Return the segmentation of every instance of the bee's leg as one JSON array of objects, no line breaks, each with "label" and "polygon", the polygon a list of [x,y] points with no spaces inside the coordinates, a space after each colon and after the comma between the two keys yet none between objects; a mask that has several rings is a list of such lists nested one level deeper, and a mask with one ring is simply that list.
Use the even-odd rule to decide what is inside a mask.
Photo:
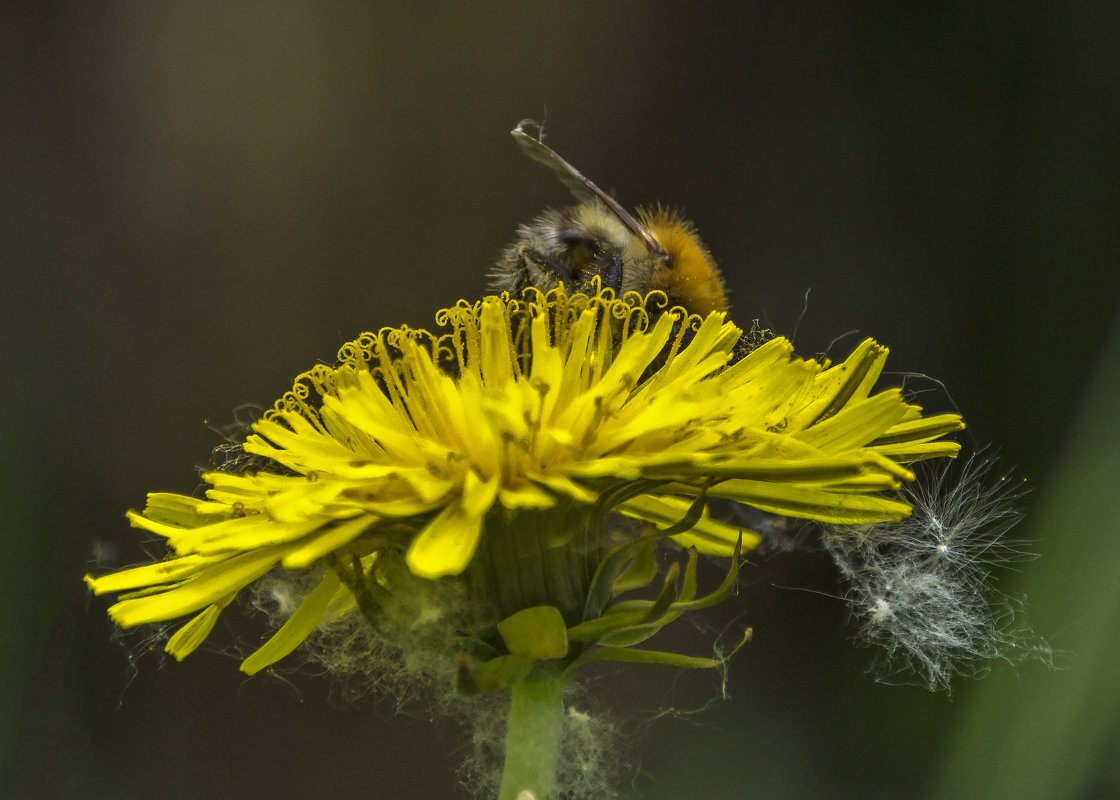
[{"label": "bee's leg", "polygon": [[620,297],[622,293],[623,273],[623,263],[621,258],[618,254],[614,254],[606,265],[602,275],[603,289],[612,289],[616,297]]},{"label": "bee's leg", "polygon": [[524,245],[518,249],[516,258],[522,278],[519,282],[523,282],[524,286],[533,286],[539,289],[546,291],[554,287],[559,282],[570,286],[573,277],[570,271],[562,265],[550,260],[540,252],[528,246]]}]

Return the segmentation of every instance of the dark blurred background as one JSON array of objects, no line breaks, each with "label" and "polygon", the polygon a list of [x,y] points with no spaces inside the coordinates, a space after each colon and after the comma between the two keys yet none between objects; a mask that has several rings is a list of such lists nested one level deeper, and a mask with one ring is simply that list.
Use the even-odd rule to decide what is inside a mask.
[{"label": "dark blurred background", "polygon": [[[141,558],[140,539],[121,516],[151,489],[191,492],[218,436],[203,423],[227,424],[240,403],[269,403],[303,370],[367,328],[430,324],[436,308],[481,294],[486,268],[522,221],[567,197],[546,172],[520,155],[506,132],[522,117],[547,118],[548,142],[627,206],[658,202],[685,207],[726,272],[738,321],[760,318],[811,356],[853,329],[891,345],[891,368],[937,376],[970,422],[966,443],[994,443],[1032,488],[1022,529],[1045,557],[1002,577],[1004,591],[1033,593],[1033,626],[1062,652],[1060,672],[1030,663],[945,694],[875,683],[863,672],[872,654],[851,645],[830,565],[814,554],[796,554],[749,569],[739,607],[756,640],[738,654],[728,677],[729,700],[700,715],[642,723],[666,705],[694,709],[719,692],[718,679],[635,666],[600,679],[595,689],[610,707],[638,709],[624,730],[643,729],[637,790],[647,798],[1117,797],[1117,522],[1104,505],[1118,494],[1116,307],[1120,285],[1120,13],[1113,3],[814,3],[329,4],[325,3],[5,3],[0,31],[0,317],[4,363],[0,553],[0,795],[16,798],[457,797],[452,771],[465,741],[453,726],[393,717],[391,702],[345,705],[313,674],[244,680],[229,656],[210,651],[170,664],[136,638],[112,643],[103,599],[89,599],[79,578],[87,569]],[[951,402],[936,391],[922,400],[941,411]]]}]

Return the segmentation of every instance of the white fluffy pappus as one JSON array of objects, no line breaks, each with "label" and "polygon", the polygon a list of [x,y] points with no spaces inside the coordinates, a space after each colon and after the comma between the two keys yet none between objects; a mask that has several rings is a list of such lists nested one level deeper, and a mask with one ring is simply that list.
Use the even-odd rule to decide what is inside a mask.
[{"label": "white fluffy pappus", "polygon": [[1025,603],[995,590],[993,568],[1032,558],[1023,541],[1009,538],[1009,531],[1021,517],[1014,503],[1023,494],[1022,483],[1000,474],[993,477],[997,462],[980,454],[959,465],[918,466],[918,479],[904,490],[914,510],[911,516],[898,522],[862,526],[825,528],[821,539],[848,585],[846,597],[859,628],[858,640],[883,649],[872,669],[883,682],[905,681],[907,675],[917,675],[929,689],[950,691],[951,678],[957,674],[973,677],[986,671],[995,658],[1016,663],[1033,658],[1051,664],[1053,651],[1020,620]]}]

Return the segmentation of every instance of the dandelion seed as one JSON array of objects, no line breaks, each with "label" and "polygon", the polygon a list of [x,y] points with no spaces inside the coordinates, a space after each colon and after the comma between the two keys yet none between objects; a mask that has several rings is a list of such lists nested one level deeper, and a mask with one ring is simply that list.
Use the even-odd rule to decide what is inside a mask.
[{"label": "dandelion seed", "polygon": [[1024,629],[1011,626],[1013,603],[993,589],[991,567],[1031,557],[1022,543],[1006,536],[1019,517],[1013,504],[1019,493],[1017,485],[1004,479],[988,480],[994,461],[971,457],[955,476],[946,466],[921,470],[920,480],[902,490],[915,512],[904,520],[862,526],[825,528],[823,540],[849,586],[847,597],[857,621],[859,639],[880,649],[881,655],[874,667],[881,680],[894,680],[913,672],[930,688],[948,690],[954,674],[976,675],[993,659],[1013,660],[1011,653],[1029,646],[1048,653],[1047,646]]}]

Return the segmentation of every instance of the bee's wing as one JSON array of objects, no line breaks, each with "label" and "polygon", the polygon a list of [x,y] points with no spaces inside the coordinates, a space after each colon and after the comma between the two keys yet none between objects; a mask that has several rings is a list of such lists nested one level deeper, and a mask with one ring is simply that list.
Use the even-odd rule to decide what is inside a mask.
[{"label": "bee's wing", "polygon": [[[587,178],[539,139],[540,126],[530,120],[522,120],[511,132],[521,149],[533,160],[549,168],[579,200],[594,199],[610,210],[630,232],[641,239],[652,255],[666,262],[670,258],[648,229],[613,198]],[[530,135],[524,128],[536,125],[538,129],[538,137]]]}]

